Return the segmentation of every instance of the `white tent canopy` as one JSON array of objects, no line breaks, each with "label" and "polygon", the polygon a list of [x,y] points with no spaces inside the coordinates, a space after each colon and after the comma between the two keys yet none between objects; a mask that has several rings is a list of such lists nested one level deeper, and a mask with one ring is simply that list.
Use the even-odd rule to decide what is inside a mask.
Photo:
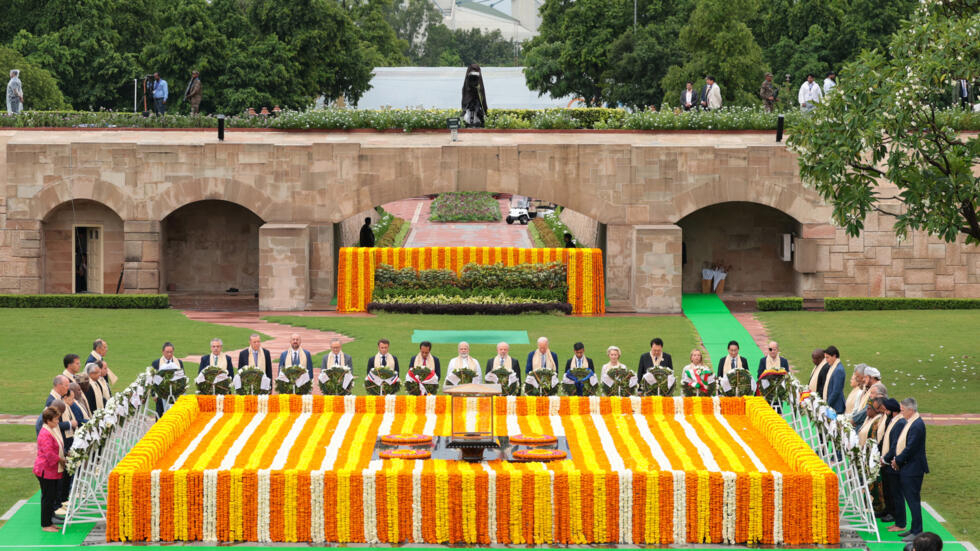
[{"label": "white tent canopy", "polygon": [[[370,88],[356,105],[359,109],[400,108],[443,108],[456,109],[460,108],[463,81],[465,73],[465,67],[379,67],[374,69]],[[522,67],[482,67],[483,79],[487,92],[487,102],[490,109],[501,108],[525,108],[534,109],[560,107],[568,107],[571,97],[556,100],[547,95],[539,96],[527,86]]]}]

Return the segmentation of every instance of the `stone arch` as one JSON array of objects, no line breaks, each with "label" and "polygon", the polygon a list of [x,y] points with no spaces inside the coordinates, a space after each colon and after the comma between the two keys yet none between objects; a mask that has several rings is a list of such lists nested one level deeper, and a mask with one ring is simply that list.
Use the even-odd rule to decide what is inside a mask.
[{"label": "stone arch", "polygon": [[181,294],[221,294],[234,287],[244,297],[252,297],[258,290],[259,252],[259,229],[265,221],[253,211],[237,203],[220,199],[204,199],[185,204],[169,213],[160,221],[161,241],[160,275],[163,289]]},{"label": "stone arch", "polygon": [[676,223],[695,212],[713,205],[730,202],[755,203],[773,208],[790,216],[801,224],[826,223],[830,220],[831,208],[823,202],[817,193],[803,187],[801,183],[795,183],[790,186],[784,184],[754,180],[720,181],[703,185],[675,195],[672,200],[673,207],[669,221]]},{"label": "stone arch", "polygon": [[[59,204],[46,213],[41,223],[43,293],[70,293],[74,292],[115,293],[124,261],[124,229],[122,217],[111,206],[89,199],[74,199]],[[93,273],[101,282],[101,288],[89,288],[89,278],[79,274],[79,264],[88,272],[100,266],[100,270]],[[79,236],[88,233],[84,228],[91,228],[91,236]],[[97,250],[88,251],[89,246],[98,246]]]},{"label": "stone arch", "polygon": [[284,204],[278,202],[260,188],[230,178],[195,178],[174,182],[166,189],[148,201],[145,207],[148,211],[141,214],[140,218],[162,221],[182,207],[206,200],[216,200],[232,203],[250,211],[255,215],[266,221],[274,218],[280,221],[290,221],[293,215],[288,201]]},{"label": "stone arch", "polygon": [[800,236],[802,227],[799,219],[762,202],[727,201],[712,204],[689,213],[676,222],[682,231],[683,254],[682,275],[682,290],[686,293],[701,293],[701,271],[705,262],[711,264],[720,263],[731,267],[726,278],[725,295],[785,295],[795,293],[799,274],[793,269],[793,262],[782,259],[783,234]]},{"label": "stone arch", "polygon": [[109,209],[123,220],[128,219],[128,212],[130,203],[127,198],[127,194],[115,185],[103,180],[94,180],[90,177],[76,176],[68,180],[62,180],[56,183],[45,186],[34,195],[29,204],[30,217],[37,220],[46,221],[57,208],[72,201],[86,200],[98,203]]}]

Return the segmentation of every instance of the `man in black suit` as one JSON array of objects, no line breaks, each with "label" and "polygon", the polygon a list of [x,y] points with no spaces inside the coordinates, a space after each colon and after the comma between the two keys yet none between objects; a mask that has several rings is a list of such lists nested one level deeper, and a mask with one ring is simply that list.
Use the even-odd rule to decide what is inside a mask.
[{"label": "man in black suit", "polygon": [[223,365],[226,369],[229,377],[234,377],[234,366],[230,356],[222,353],[223,341],[219,338],[213,338],[210,344],[211,354],[202,356],[199,366],[199,373],[212,365],[219,366]]},{"label": "man in black suit", "polygon": [[103,339],[99,338],[93,342],[93,350],[86,360],[85,364],[94,363],[98,363],[103,371],[102,383],[105,387],[106,392],[111,393],[110,385],[116,384],[118,378],[109,368],[108,364],[105,359],[108,349],[108,345]]},{"label": "man in black suit", "polygon": [[684,111],[689,111],[697,108],[699,101],[699,93],[693,89],[693,81],[687,81],[685,90],[680,93],[680,105]]},{"label": "man in black suit", "polygon": [[497,346],[497,355],[487,360],[485,367],[485,374],[488,374],[494,370],[502,367],[511,369],[515,374],[519,375],[519,361],[515,358],[510,357],[509,352],[509,344],[505,342],[500,342]]},{"label": "man in black suit", "polygon": [[905,502],[901,487],[900,477],[897,469],[893,468],[893,461],[896,456],[896,448],[899,436],[904,429],[906,422],[903,416],[897,413],[901,407],[895,399],[888,399],[884,402],[886,409],[893,413],[882,440],[882,451],[881,468],[883,484],[887,489],[885,493],[891,497],[890,510],[895,524],[887,529],[890,532],[904,532],[906,528],[906,515]]},{"label": "man in black suit", "polygon": [[[162,357],[153,361],[150,365],[156,370],[174,370],[179,369],[182,371],[184,367],[182,360],[174,358],[174,345],[169,342],[164,342],[162,349]],[[158,396],[156,403],[156,409],[158,417],[163,415],[164,411],[164,399]]]},{"label": "man in black suit", "polygon": [[[593,375],[595,372],[595,367],[592,358],[586,357],[584,344],[580,342],[576,342],[573,346],[573,355],[566,363],[564,372],[567,377],[572,380],[568,374],[571,369],[586,368],[592,370]],[[576,390],[576,395],[581,395],[582,391],[582,383],[578,381],[575,382]],[[585,376],[585,381],[589,378]]]},{"label": "man in black suit", "polygon": [[907,531],[899,534],[905,541],[910,542],[923,531],[920,493],[924,475],[929,472],[926,456],[926,426],[917,411],[917,401],[910,397],[901,402],[901,414],[906,423],[898,437],[895,449],[895,456],[891,461],[892,468],[898,471],[902,494],[911,514],[912,522]]},{"label": "man in black suit", "polygon": [[352,359],[350,355],[342,351],[342,344],[337,338],[330,342],[330,352],[323,357],[321,364],[321,370],[326,370],[335,366],[346,367],[352,371],[353,367]]},{"label": "man in black suit", "polygon": [[432,369],[438,379],[441,379],[441,364],[439,358],[431,354],[432,343],[428,341],[421,341],[419,349],[419,353],[411,357],[409,368],[416,367],[428,367]]},{"label": "man in black suit", "polygon": [[768,353],[759,360],[757,374],[757,378],[761,378],[762,374],[768,369],[781,369],[788,372],[789,368],[788,362],[786,358],[780,356],[778,344],[776,341],[770,341],[768,345]]},{"label": "man in black suit", "polygon": [[728,354],[719,360],[717,368],[717,377],[721,378],[725,376],[733,370],[739,368],[747,370],[748,364],[747,359],[739,355],[740,347],[737,341],[731,340],[728,344]]},{"label": "man in black suit", "polygon": [[657,366],[673,370],[672,358],[670,354],[663,352],[664,341],[660,338],[655,336],[650,342],[651,347],[650,352],[642,354],[638,363],[637,375],[639,379],[643,376],[649,368]]},{"label": "man in black suit", "polygon": [[240,369],[246,366],[253,366],[264,370],[266,376],[272,381],[273,379],[271,355],[269,351],[261,346],[261,337],[257,334],[251,334],[249,340],[249,347],[239,352],[238,367]]},{"label": "man in black suit", "polygon": [[400,375],[400,371],[398,359],[389,352],[390,342],[388,339],[379,339],[378,344],[378,353],[369,359],[367,365],[367,373],[369,373],[376,367],[387,367],[393,369],[396,375]]}]

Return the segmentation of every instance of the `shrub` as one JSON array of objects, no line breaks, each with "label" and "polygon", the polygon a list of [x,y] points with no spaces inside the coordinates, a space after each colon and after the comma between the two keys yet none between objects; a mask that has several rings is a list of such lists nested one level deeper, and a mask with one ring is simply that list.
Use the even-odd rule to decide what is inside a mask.
[{"label": "shrub", "polygon": [[416,287],[388,287],[380,288],[376,286],[372,296],[373,300],[379,302],[390,302],[391,297],[400,297],[409,296],[422,297],[441,296],[466,298],[477,297],[503,296],[509,299],[530,299],[551,302],[562,302],[567,300],[567,291],[560,289],[527,289],[487,288],[483,287],[467,289],[456,287],[440,287],[425,289],[420,289]]},{"label": "shrub", "polygon": [[539,238],[543,246],[549,248],[561,248],[563,245],[563,237],[557,236],[553,230],[543,218],[535,218],[531,223]]},{"label": "shrub", "polygon": [[762,297],[756,299],[756,306],[759,311],[798,311],[803,309],[803,301],[802,297]]},{"label": "shrub", "polygon": [[529,264],[513,266],[468,264],[461,270],[459,286],[466,289],[479,288],[502,289],[556,289],[567,293],[567,268],[562,262],[553,262],[548,264]]},{"label": "shrub", "polygon": [[830,311],[863,310],[915,310],[938,309],[980,309],[980,299],[976,298],[918,298],[896,297],[826,297],[824,301],[825,310]]},{"label": "shrub", "polygon": [[395,313],[473,315],[477,314],[488,315],[509,315],[527,313],[559,313],[570,314],[572,310],[572,305],[568,303],[522,303],[502,304],[498,303],[480,304],[430,304],[408,303],[395,303],[381,304],[372,302],[367,305],[368,312],[384,311]]},{"label": "shrub", "polygon": [[381,264],[376,267],[374,277],[375,289],[386,288],[418,289],[422,286],[417,272],[412,267],[405,267],[399,270],[395,270],[392,266],[385,264]]},{"label": "shrub", "polygon": [[431,204],[430,220],[438,222],[452,222],[497,221],[501,220],[500,205],[490,192],[448,192],[440,194]]},{"label": "shrub", "polygon": [[[559,242],[558,247],[564,247],[564,236],[566,233],[571,234],[570,230],[561,219],[560,215],[562,211],[562,207],[558,207],[553,213],[545,215],[543,219],[555,235]],[[572,240],[578,246],[578,242],[573,235]]]},{"label": "shrub", "polygon": [[397,217],[393,217],[388,226],[385,232],[376,242],[376,247],[397,247],[402,244],[398,242],[407,232],[407,227],[411,224],[403,219]]},{"label": "shrub", "polygon": [[439,269],[421,270],[418,275],[421,288],[454,287],[458,285],[458,279],[456,274],[453,270]]},{"label": "shrub", "polygon": [[45,295],[0,295],[0,308],[95,308],[118,309],[164,309],[169,307],[169,297],[164,294],[139,295],[135,294],[107,295],[93,294],[47,294]]}]

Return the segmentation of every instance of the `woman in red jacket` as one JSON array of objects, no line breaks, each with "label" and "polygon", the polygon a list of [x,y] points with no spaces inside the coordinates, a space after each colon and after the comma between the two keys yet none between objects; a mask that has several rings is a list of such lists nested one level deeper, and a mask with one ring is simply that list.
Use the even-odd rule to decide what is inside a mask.
[{"label": "woman in red jacket", "polygon": [[62,477],[65,464],[64,451],[64,446],[58,424],[60,417],[59,411],[52,407],[47,407],[42,414],[43,426],[38,434],[37,443],[37,454],[34,465],[33,470],[38,479],[41,489],[41,525],[43,530],[49,532],[57,532],[58,528],[53,525],[52,518],[58,506],[59,490],[59,482]]}]

